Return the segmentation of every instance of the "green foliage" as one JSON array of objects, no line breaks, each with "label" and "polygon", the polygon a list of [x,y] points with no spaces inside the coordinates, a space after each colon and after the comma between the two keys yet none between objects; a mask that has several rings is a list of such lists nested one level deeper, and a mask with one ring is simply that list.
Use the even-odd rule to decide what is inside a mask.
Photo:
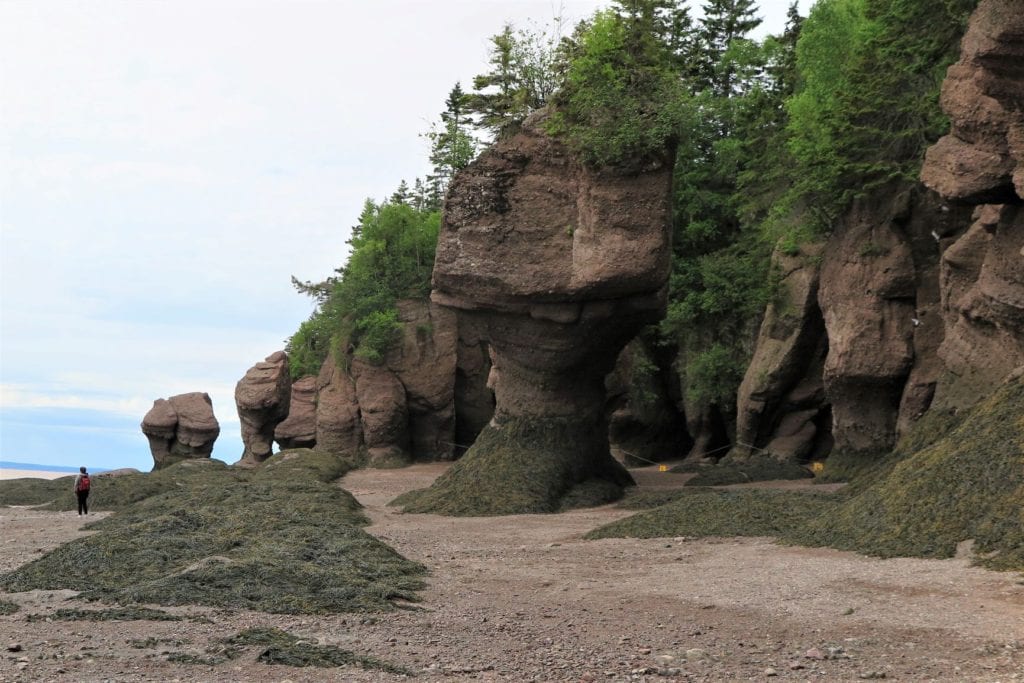
[{"label": "green foliage", "polygon": [[549,122],[549,131],[565,136],[568,143],[587,163],[598,166],[640,162],[646,159],[663,157],[667,147],[683,136],[697,114],[678,75],[674,70],[672,56],[665,44],[658,40],[653,15],[640,15],[636,21],[628,21],[611,10],[596,14],[573,48],[564,85],[555,98],[556,108]]},{"label": "green foliage", "polygon": [[[111,492],[117,513],[86,527],[98,533],[66,543],[42,557],[0,577],[0,587],[8,591],[72,589],[83,598],[127,605],[145,604],[174,605],[197,604],[281,613],[316,613],[391,609],[391,599],[415,600],[424,567],[408,561],[360,528],[367,523],[354,498],[334,484],[349,468],[342,460],[314,451],[296,450],[279,453],[254,470],[231,468],[215,462],[187,461],[153,473],[104,478],[97,491]],[[121,494],[113,493],[115,481]]]},{"label": "green foliage", "polygon": [[346,367],[348,352],[373,362],[380,362],[398,336],[399,325],[395,303],[401,298],[426,296],[429,292],[440,219],[440,212],[418,209],[406,203],[386,203],[378,205],[368,199],[349,243],[352,250],[347,264],[339,271],[339,276],[317,286],[306,284],[299,289],[315,295],[320,302],[318,309],[291,338],[286,347],[290,355],[290,371],[295,378],[317,371],[327,353],[333,349],[340,366]]},{"label": "green foliage", "polygon": [[947,66],[954,59],[965,22],[977,0],[951,0],[937,4],[912,0],[819,0],[804,23],[796,54],[802,87],[786,104],[789,113],[788,146],[794,160],[788,174],[791,187],[774,208],[773,220],[782,222],[799,220],[811,223],[818,231],[825,231],[854,197],[895,178],[914,178],[926,148],[949,128],[938,104],[939,89]]},{"label": "green foliage", "polygon": [[476,76],[473,82],[474,91],[464,98],[465,108],[475,117],[474,125],[491,133],[498,138],[514,132],[529,113],[543,107],[557,88],[562,78],[563,60],[560,54],[561,20],[556,18],[550,29],[526,28],[514,29],[511,24],[506,24],[501,32],[490,38],[491,45],[489,57],[490,71]]},{"label": "green foliage", "polygon": [[20,607],[17,603],[4,599],[0,599],[0,616],[13,614],[19,611]]},{"label": "green foliage", "polygon": [[[442,112],[440,124],[434,124],[425,136],[432,143],[429,159],[433,167],[433,174],[428,178],[437,196],[443,196],[445,190],[456,172],[466,167],[475,156],[477,149],[477,142],[468,131],[469,120],[467,108],[467,95],[462,91],[460,83],[456,83],[446,100],[446,110]],[[407,198],[392,197],[392,204],[397,199],[402,203],[408,203]]]}]

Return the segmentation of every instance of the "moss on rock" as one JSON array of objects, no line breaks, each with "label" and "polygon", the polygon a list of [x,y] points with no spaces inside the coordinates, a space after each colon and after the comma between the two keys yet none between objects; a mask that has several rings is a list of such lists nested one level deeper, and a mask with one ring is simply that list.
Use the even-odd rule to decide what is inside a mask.
[{"label": "moss on rock", "polygon": [[624,487],[633,483],[629,474],[610,454],[605,436],[601,430],[566,419],[550,418],[546,419],[511,419],[498,426],[490,425],[483,430],[471,449],[429,488],[403,494],[392,502],[408,512],[433,513],[461,516],[548,513],[570,508],[604,504],[621,498]]},{"label": "moss on rock", "polygon": [[910,444],[902,444],[886,474],[850,497],[826,517],[816,519],[791,537],[793,541],[859,551],[882,556],[914,556],[944,558],[954,556],[958,542],[973,538],[980,564],[997,569],[1024,569],[1024,381],[1016,377],[971,411],[958,425],[929,446],[913,453],[905,453]]},{"label": "moss on rock", "polygon": [[665,502],[660,506],[590,532],[587,537],[733,536],[770,535],[792,543],[826,546],[879,556],[952,557],[959,542],[973,538],[977,562],[992,569],[1024,570],[1024,380],[1017,376],[960,419],[940,414],[922,422],[889,456],[860,464],[858,475],[850,486],[831,496],[793,492],[749,489],[728,491],[701,489],[669,494],[661,492],[653,499],[637,496],[626,501],[634,508]]}]

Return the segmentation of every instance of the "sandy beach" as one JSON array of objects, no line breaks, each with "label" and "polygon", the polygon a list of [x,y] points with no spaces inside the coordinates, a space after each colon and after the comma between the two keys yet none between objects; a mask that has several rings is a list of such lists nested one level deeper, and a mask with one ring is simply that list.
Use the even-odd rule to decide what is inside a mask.
[{"label": "sandy beach", "polygon": [[0,480],[16,479],[21,478],[35,478],[52,480],[58,478],[68,476],[73,476],[73,472],[63,472],[44,470],[36,470],[16,469],[4,467],[0,469]]}]

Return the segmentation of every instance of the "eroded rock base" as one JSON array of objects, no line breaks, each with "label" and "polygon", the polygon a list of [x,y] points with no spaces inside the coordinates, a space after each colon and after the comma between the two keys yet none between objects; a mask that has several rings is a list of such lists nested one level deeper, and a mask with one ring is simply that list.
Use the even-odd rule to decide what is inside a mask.
[{"label": "eroded rock base", "polygon": [[392,502],[408,512],[470,516],[545,513],[609,503],[622,497],[625,487],[633,485],[633,479],[623,466],[610,455],[605,426],[559,418],[514,418],[497,425],[493,423],[484,428],[473,447],[429,488],[407,493]]}]

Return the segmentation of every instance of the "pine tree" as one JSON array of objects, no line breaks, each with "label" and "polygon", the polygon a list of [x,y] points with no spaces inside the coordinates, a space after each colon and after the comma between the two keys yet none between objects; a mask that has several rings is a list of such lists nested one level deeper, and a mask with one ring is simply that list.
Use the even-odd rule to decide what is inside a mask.
[{"label": "pine tree", "polygon": [[762,22],[755,14],[758,8],[754,0],[708,0],[703,6],[704,13],[699,34],[700,48],[700,61],[698,75],[704,85],[711,88],[721,96],[728,95],[732,89],[735,77],[735,69],[723,58],[733,41],[745,37]]},{"label": "pine tree", "polygon": [[[425,135],[431,144],[429,159],[433,167],[433,172],[427,179],[432,197],[441,198],[449,182],[456,172],[467,166],[476,154],[476,141],[467,130],[468,118],[465,112],[466,96],[459,83],[455,83],[446,100],[446,110],[440,114],[441,123],[433,125],[431,131]],[[433,205],[433,198],[427,204]]]}]

